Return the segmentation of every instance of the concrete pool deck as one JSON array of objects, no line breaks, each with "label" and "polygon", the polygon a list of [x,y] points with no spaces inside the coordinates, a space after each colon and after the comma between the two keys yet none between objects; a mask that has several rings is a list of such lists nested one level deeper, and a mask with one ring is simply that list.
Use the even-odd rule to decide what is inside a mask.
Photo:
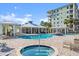
[{"label": "concrete pool deck", "polygon": [[[41,45],[53,46],[53,47],[57,48],[58,52],[58,56],[71,56],[69,55],[79,56],[79,53],[74,51],[70,51],[69,49],[65,48],[63,48],[63,41],[66,40],[72,42],[73,42],[74,37],[75,38],[78,38],[79,40],[79,36],[77,35],[74,36],[70,35],[71,36],[67,35],[69,36],[59,36],[45,40],[41,40],[41,44],[40,42]],[[38,40],[29,40],[21,39],[17,38],[19,39],[10,39],[0,40],[0,42],[6,42],[7,45],[12,48],[15,48],[13,52],[11,52],[13,53],[9,55],[11,56],[22,56],[18,53],[20,53],[19,49],[21,49],[23,47],[31,45],[38,45],[39,43]]]}]

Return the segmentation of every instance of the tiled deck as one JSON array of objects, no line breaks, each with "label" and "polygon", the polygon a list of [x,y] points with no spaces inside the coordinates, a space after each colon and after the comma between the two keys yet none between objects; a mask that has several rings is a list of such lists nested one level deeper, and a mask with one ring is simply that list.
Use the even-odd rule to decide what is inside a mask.
[{"label": "tiled deck", "polygon": [[[65,48],[63,48],[63,41],[66,39],[70,39],[79,38],[78,36],[64,36],[66,37],[61,36],[59,37],[57,37],[45,40],[41,40],[41,43],[40,44],[49,46],[53,46],[58,49],[58,56],[78,56],[79,54],[79,53],[74,51],[70,51],[69,49]],[[12,54],[9,55],[12,56],[19,56],[19,54],[17,54],[17,50],[20,48],[30,45],[32,45],[36,44],[34,45],[39,44],[38,41],[39,40],[32,40],[18,39],[8,39],[4,40],[0,40],[0,42],[6,42],[9,47],[16,48],[14,49]],[[72,41],[74,40],[69,40]]]}]

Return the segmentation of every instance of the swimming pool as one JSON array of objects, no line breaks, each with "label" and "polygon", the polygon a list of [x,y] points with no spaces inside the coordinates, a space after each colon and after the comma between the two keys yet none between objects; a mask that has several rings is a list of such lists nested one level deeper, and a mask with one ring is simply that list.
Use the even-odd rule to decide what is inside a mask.
[{"label": "swimming pool", "polygon": [[55,52],[56,51],[52,48],[48,46],[42,45],[30,45],[32,46],[28,46],[21,49],[20,52],[23,56],[50,56],[54,54]]},{"label": "swimming pool", "polygon": [[57,36],[54,34],[39,34],[37,35],[26,35],[18,36],[18,38],[27,39],[45,39]]}]

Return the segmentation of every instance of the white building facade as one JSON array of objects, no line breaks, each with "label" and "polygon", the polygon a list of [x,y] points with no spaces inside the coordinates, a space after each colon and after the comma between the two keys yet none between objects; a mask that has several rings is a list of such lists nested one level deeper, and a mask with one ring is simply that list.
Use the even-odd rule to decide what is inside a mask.
[{"label": "white building facade", "polygon": [[[58,29],[66,27],[65,23],[64,25],[64,20],[67,19],[75,19],[73,20],[78,19],[79,19],[79,15],[78,10],[79,12],[78,7],[76,3],[70,3],[70,4],[63,6],[53,10],[49,10],[48,13],[48,19],[51,20],[52,20],[52,24],[53,28],[60,28]],[[60,31],[59,29],[58,31]]]}]

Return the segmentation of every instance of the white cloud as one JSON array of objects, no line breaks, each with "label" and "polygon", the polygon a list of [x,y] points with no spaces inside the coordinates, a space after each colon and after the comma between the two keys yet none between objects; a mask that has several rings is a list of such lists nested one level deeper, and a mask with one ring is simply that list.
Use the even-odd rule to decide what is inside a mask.
[{"label": "white cloud", "polygon": [[26,22],[31,21],[33,20],[30,18],[25,17],[24,19]]},{"label": "white cloud", "polygon": [[15,17],[16,15],[13,13],[11,13],[11,16]]},{"label": "white cloud", "polygon": [[40,23],[41,21],[48,22],[48,18],[42,18],[44,19],[40,19]]},{"label": "white cloud", "polygon": [[27,14],[24,16],[28,17],[32,17],[32,15],[31,14]]},{"label": "white cloud", "polygon": [[17,8],[15,5],[14,9],[16,10]]},{"label": "white cloud", "polygon": [[30,18],[23,17],[25,18],[15,18],[15,20],[22,24],[27,23],[27,22],[33,20]]},{"label": "white cloud", "polygon": [[0,21],[4,21],[17,23],[23,24],[27,22],[33,20],[29,17],[24,17],[22,18],[18,17],[14,17],[17,16],[13,13],[9,14],[11,15],[0,15]]},{"label": "white cloud", "polygon": [[1,15],[0,18],[0,20],[5,21],[9,21],[13,20],[13,17],[10,15]]}]

